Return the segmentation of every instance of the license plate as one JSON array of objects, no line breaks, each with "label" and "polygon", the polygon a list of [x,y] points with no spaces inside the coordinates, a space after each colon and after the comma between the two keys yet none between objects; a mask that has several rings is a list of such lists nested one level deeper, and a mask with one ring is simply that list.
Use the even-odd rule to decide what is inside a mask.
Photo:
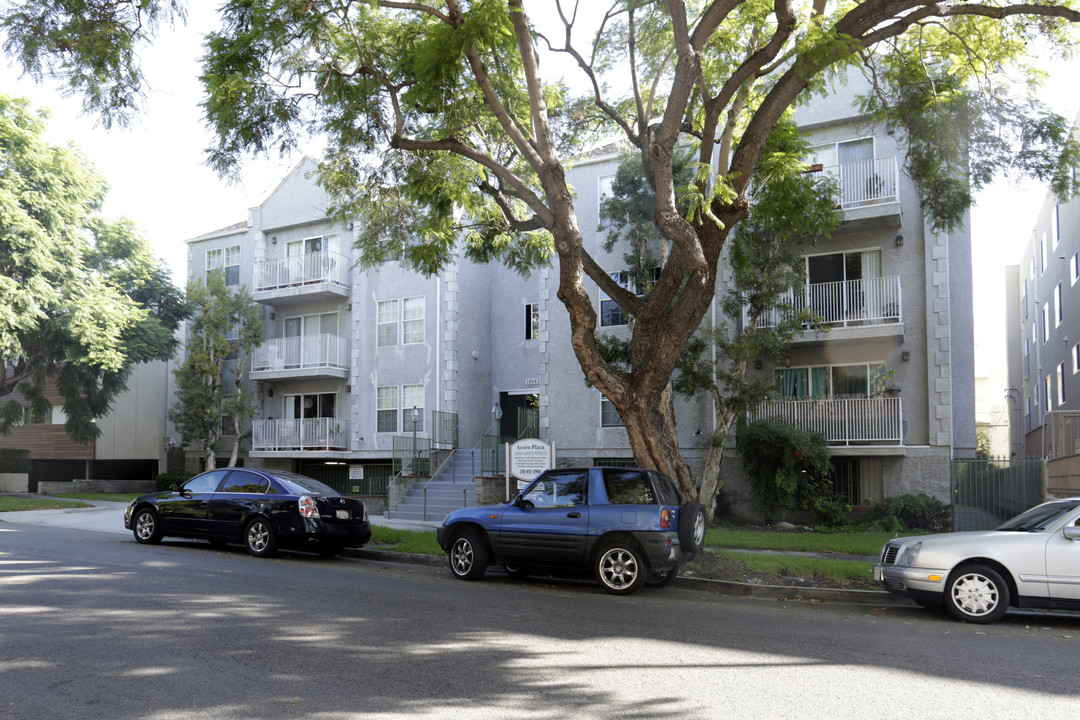
[{"label": "license plate", "polygon": [[883,581],[883,569],[880,567],[874,567],[874,577],[875,581],[879,582]]},{"label": "license plate", "polygon": [[340,520],[350,520],[350,513],[348,510],[338,509],[336,511],[336,518]]}]

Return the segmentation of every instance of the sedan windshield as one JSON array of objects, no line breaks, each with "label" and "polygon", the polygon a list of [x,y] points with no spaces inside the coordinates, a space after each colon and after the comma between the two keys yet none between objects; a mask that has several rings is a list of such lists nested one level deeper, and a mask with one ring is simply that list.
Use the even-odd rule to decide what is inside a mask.
[{"label": "sedan windshield", "polygon": [[1046,503],[1035,507],[1013,518],[996,528],[1000,531],[1041,532],[1051,525],[1064,514],[1070,512],[1080,504],[1080,500],[1073,499]]}]

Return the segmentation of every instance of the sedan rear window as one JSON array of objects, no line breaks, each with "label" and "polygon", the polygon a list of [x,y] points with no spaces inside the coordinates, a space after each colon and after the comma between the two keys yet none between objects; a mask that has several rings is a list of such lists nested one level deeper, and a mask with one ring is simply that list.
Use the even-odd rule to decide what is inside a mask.
[{"label": "sedan rear window", "polygon": [[604,469],[604,476],[605,487],[610,504],[657,504],[657,499],[647,473],[637,470]]},{"label": "sedan rear window", "polygon": [[309,494],[333,497],[340,495],[337,491],[325,484],[313,479],[299,474],[283,472],[275,472],[271,474],[282,487],[285,493],[299,495]]}]

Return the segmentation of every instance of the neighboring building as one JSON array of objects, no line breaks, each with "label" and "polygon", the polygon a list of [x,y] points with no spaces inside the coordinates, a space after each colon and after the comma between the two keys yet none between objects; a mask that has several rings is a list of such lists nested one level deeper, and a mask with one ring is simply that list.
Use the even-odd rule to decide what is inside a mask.
[{"label": "neighboring building", "polygon": [[174,435],[166,414],[171,396],[173,362],[156,361],[135,366],[127,383],[128,389],[116,396],[109,414],[95,421],[102,433],[96,441],[84,444],[71,441],[66,432],[62,398],[51,383],[46,389],[46,398],[53,404],[51,412],[43,416],[34,416],[22,395],[16,392],[3,401],[14,400],[24,405],[24,421],[7,435],[0,435],[0,447],[30,449],[31,455],[30,490],[35,490],[40,481],[66,481],[78,479],[119,480],[148,480],[166,470],[168,454]]},{"label": "neighboring building", "polygon": [[1016,405],[1011,417],[1011,440],[1019,455],[1048,458],[1048,484],[1050,491],[1076,493],[1080,488],[1080,270],[1080,198],[1061,203],[1054,194],[1049,194],[1041,209],[1019,265],[1008,268],[1006,277],[1008,370],[1009,392]]},{"label": "neighboring building", "polygon": [[[254,357],[249,391],[258,409],[243,462],[292,469],[356,488],[350,479],[409,468],[412,448],[472,447],[494,431],[493,407],[500,408],[499,434],[514,437],[530,433],[556,445],[560,464],[631,463],[628,437],[614,409],[584,378],[569,344],[569,317],[557,296],[557,271],[541,268],[525,279],[499,265],[479,266],[460,258],[438,277],[426,278],[393,262],[368,270],[354,266],[352,225],[338,225],[326,218],[327,199],[312,178],[316,163],[306,158],[242,224],[188,240],[190,278],[221,268],[230,283],[245,285],[265,308],[266,340]],[[902,492],[925,492],[947,500],[950,459],[975,454],[970,236],[966,230],[936,234],[925,224],[915,190],[899,170],[901,150],[893,136],[854,114],[850,92],[801,111],[801,120],[822,171],[838,177],[844,223],[837,235],[806,252],[808,284],[804,300],[825,316],[831,331],[802,334],[781,367],[762,367],[785,396],[756,415],[779,415],[827,434],[843,490],[855,506]],[[590,251],[613,274],[624,270],[621,250],[608,254],[601,249],[599,206],[620,160],[616,153],[577,162],[566,174],[576,191],[575,208]],[[680,446],[695,470],[702,464],[713,413],[703,400],[677,405]],[[604,331],[628,332],[619,308],[588,281]],[[726,487],[735,502],[750,502],[736,458],[728,458]],[[726,273],[722,272],[713,317],[718,314]]]}]

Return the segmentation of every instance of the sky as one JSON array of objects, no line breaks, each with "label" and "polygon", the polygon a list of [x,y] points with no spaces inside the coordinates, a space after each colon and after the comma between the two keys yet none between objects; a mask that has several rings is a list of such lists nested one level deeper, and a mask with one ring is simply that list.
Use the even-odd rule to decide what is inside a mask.
[{"label": "sky", "polygon": [[[93,116],[82,115],[79,98],[62,97],[53,83],[38,85],[0,58],[0,91],[30,98],[36,106],[51,109],[47,139],[56,144],[74,143],[88,156],[111,186],[105,213],[111,216],[128,215],[150,239],[158,256],[168,264],[178,285],[183,287],[186,273],[186,246],[183,241],[246,219],[247,209],[260,203],[302,157],[258,159],[246,163],[238,182],[225,182],[204,164],[204,151],[212,139],[203,122],[199,62],[204,34],[217,26],[212,3],[189,3],[189,23],[162,31],[155,44],[141,53],[151,91],[130,128],[104,130]],[[973,265],[977,358],[1004,361],[1004,267],[1018,262],[1047,191],[1031,182],[1015,187],[1003,181],[979,195],[972,213]],[[1080,95],[1075,88],[1080,62],[1049,64],[1052,78],[1042,99],[1071,121],[1080,109]],[[977,368],[977,375],[999,372],[990,368]],[[318,146],[306,149],[316,155]]]}]

